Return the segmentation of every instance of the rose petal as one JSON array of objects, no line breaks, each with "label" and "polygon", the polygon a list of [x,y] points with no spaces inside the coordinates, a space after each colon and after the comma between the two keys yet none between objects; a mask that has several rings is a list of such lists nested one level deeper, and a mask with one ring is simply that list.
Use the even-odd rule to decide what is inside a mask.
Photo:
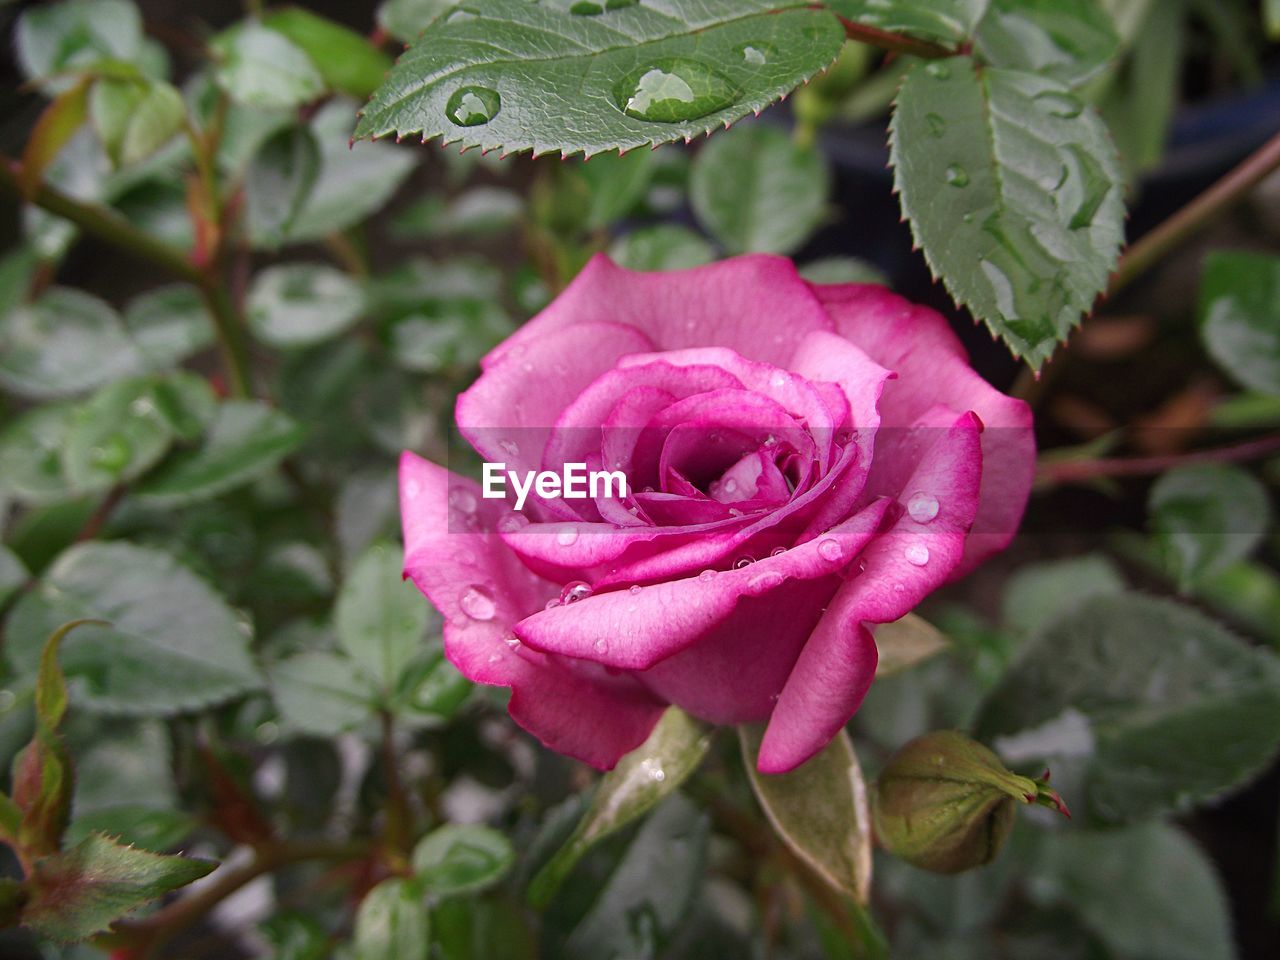
[{"label": "rose petal", "polygon": [[646,738],[664,707],[637,683],[620,677],[607,687],[555,660],[512,645],[511,625],[559,594],[559,587],[533,575],[494,533],[470,532],[469,513],[477,513],[476,529],[491,529],[507,508],[498,502],[481,500],[478,486],[408,452],[401,458],[400,481],[406,574],[443,614],[445,653],[459,670],[475,682],[512,687],[510,711],[516,722],[551,748],[606,770]]},{"label": "rose petal", "polygon": [[981,424],[973,413],[965,413],[945,431],[929,428],[933,446],[923,452],[908,486],[930,491],[937,499],[938,513],[923,523],[904,510],[892,529],[876,537],[860,557],[865,569],[840,589],[803,649],[772,713],[759,756],[759,769],[767,774],[790,771],[821,750],[856,711],[873,679],[876,662],[875,648],[865,624],[893,622],[911,610],[961,564],[967,530],[978,510],[978,491],[982,475]]}]

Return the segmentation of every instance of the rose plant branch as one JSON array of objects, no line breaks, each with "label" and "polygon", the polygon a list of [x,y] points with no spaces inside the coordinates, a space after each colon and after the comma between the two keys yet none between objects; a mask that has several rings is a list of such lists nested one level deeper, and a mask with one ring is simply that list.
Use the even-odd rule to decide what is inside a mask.
[{"label": "rose plant branch", "polygon": [[1106,477],[1153,476],[1181,466],[1206,463],[1225,463],[1244,462],[1280,454],[1280,433],[1233,445],[1178,454],[1161,456],[1064,461],[1039,464],[1036,483],[1041,487],[1083,482]]},{"label": "rose plant branch", "polygon": [[839,17],[848,39],[879,47],[889,52],[929,59],[940,59],[955,55],[957,51],[932,42],[858,23],[843,17]]}]

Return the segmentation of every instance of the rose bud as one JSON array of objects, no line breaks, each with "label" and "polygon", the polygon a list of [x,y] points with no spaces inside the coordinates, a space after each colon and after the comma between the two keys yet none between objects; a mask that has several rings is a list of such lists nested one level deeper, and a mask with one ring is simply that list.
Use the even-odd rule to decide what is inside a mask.
[{"label": "rose bud", "polygon": [[1012,830],[1016,803],[1050,806],[1069,817],[1070,813],[1059,795],[1048,787],[1048,771],[1038,781],[1008,771],[993,751],[956,731],[935,731],[909,742],[894,755],[879,776],[873,796],[874,822],[878,843],[892,854],[922,869],[940,873],[956,873],[992,862]]}]

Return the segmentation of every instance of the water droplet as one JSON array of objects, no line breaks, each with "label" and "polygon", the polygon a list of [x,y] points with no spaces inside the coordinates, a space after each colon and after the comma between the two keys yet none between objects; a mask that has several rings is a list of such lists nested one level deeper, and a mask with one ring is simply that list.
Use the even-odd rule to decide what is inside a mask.
[{"label": "water droplet", "polygon": [[949,185],[960,188],[966,187],[970,182],[970,178],[967,172],[964,168],[956,164],[952,164],[947,167],[945,174],[946,181]]},{"label": "water droplet", "polygon": [[477,504],[475,496],[467,489],[454,487],[449,494],[448,501],[450,506],[465,513],[470,513],[475,511]]},{"label": "water droplet", "polygon": [[935,61],[927,64],[926,71],[929,75],[939,80],[946,80],[950,78],[951,72],[950,67],[943,63]]},{"label": "water droplet", "polygon": [[747,584],[749,590],[756,592],[762,592],[773,589],[781,585],[784,579],[783,575],[779,572],[775,571],[768,571],[752,577]]},{"label": "water droplet", "polygon": [[934,138],[940,138],[945,134],[946,126],[946,121],[941,115],[934,113],[928,113],[925,117],[926,126],[930,135]]},{"label": "water droplet", "polygon": [[513,635],[510,635],[504,638],[504,642],[508,648],[514,651],[518,650],[522,644],[519,638]]},{"label": "water droplet", "polygon": [[660,761],[655,758],[647,758],[641,762],[641,769],[649,779],[657,782],[661,782],[665,780],[666,775]]},{"label": "water droplet", "polygon": [[500,518],[497,523],[497,530],[501,533],[513,533],[521,531],[524,527],[528,526],[530,521],[524,515],[517,513],[510,513]]},{"label": "water droplet", "polygon": [[156,413],[156,409],[155,404],[150,396],[142,396],[137,398],[131,403],[129,408],[132,415],[141,418],[150,417]]},{"label": "water droplet", "polygon": [[598,4],[587,0],[581,0],[570,6],[569,11],[572,15],[585,16],[593,16],[598,15],[604,12],[604,8]]},{"label": "water droplet", "polygon": [[636,595],[640,593],[643,589],[641,585],[637,584],[634,584],[629,587],[629,593],[632,595]]},{"label": "water droplet", "polygon": [[1084,102],[1069,94],[1051,90],[1042,92],[1034,96],[1033,100],[1047,106],[1047,112],[1052,116],[1064,119],[1073,119],[1079,116],[1084,110]]},{"label": "water droplet", "polygon": [[606,5],[606,9],[610,11],[618,10],[633,6],[639,1],[637,0],[607,0]]},{"label": "water droplet", "polygon": [[824,559],[831,562],[836,562],[842,559],[843,551],[839,542],[833,539],[828,538],[821,541],[818,546],[818,553]]},{"label": "water droplet", "polygon": [[716,571],[712,569],[705,569],[698,576],[699,581],[706,583],[711,581],[716,575]]},{"label": "water droplet", "polygon": [[93,448],[91,452],[91,458],[94,465],[112,473],[117,473],[127,466],[132,456],[132,448],[125,436],[114,434],[105,439],[101,445]]},{"label": "water droplet", "polygon": [[566,585],[563,589],[560,596],[560,601],[565,604],[570,604],[584,600],[592,596],[593,590],[589,583],[583,581],[575,581]]},{"label": "water droplet", "polygon": [[733,494],[737,489],[737,484],[736,480],[732,478],[729,478],[724,481],[722,489],[727,494]]},{"label": "water droplet", "polygon": [[908,545],[904,552],[904,556],[909,563],[915,566],[922,567],[928,564],[930,557],[928,547],[921,543],[913,543]]},{"label": "water droplet", "polygon": [[764,65],[777,56],[778,50],[774,45],[758,40],[735,47],[736,51],[746,63],[758,66]]},{"label": "water droplet", "polygon": [[578,533],[576,529],[570,527],[562,530],[557,534],[556,539],[558,545],[563,546],[570,546],[576,542],[578,538]]},{"label": "water droplet", "polygon": [[735,569],[743,569],[747,567],[755,561],[755,558],[750,556],[743,556],[736,560],[733,565]]},{"label": "water droplet", "polygon": [[498,442],[500,449],[509,456],[518,456],[520,449],[515,441],[509,439],[505,439]]},{"label": "water droplet", "polygon": [[787,552],[785,547],[778,547],[771,550],[770,555],[771,557],[775,557],[780,556]]},{"label": "water droplet", "polygon": [[594,646],[595,651],[600,654],[604,654],[608,652],[609,646],[608,640],[604,638],[600,638],[595,641]]},{"label": "water droplet", "polygon": [[672,123],[695,120],[727,107],[737,99],[738,91],[728,79],[713,68],[688,58],[667,57],[634,71],[623,79],[615,89],[615,99],[621,109],[629,116],[646,121]]},{"label": "water droplet", "polygon": [[561,600],[557,597],[548,600],[544,605],[544,610],[552,610],[562,605]]},{"label": "water droplet", "polygon": [[492,596],[485,588],[473,585],[467,588],[461,596],[459,601],[462,611],[471,619],[482,622],[492,620],[496,613],[496,604]]},{"label": "water droplet", "polygon": [[490,88],[475,86],[464,86],[455,91],[448,99],[445,110],[447,118],[456,125],[466,127],[476,126],[489,122],[498,114],[501,108],[501,98],[498,92]]},{"label": "water droplet", "polygon": [[909,500],[907,506],[908,513],[913,520],[919,523],[927,523],[931,521],[939,514],[939,501],[933,496],[924,492],[916,492]]},{"label": "water droplet", "polygon": [[769,383],[771,387],[780,388],[786,386],[789,380],[789,376],[784,371],[775,371],[770,377]]}]

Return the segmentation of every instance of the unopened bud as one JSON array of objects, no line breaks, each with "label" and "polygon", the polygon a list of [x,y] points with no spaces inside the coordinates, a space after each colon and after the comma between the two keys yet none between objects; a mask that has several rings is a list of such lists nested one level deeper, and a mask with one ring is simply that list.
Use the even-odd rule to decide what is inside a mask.
[{"label": "unopened bud", "polygon": [[992,862],[1011,832],[1017,803],[1051,806],[1067,816],[1071,816],[1059,795],[1048,787],[1048,772],[1038,781],[1008,771],[991,750],[956,731],[935,731],[909,742],[892,757],[876,781],[873,809],[877,840],[887,851],[920,868],[941,873],[954,873]]}]

